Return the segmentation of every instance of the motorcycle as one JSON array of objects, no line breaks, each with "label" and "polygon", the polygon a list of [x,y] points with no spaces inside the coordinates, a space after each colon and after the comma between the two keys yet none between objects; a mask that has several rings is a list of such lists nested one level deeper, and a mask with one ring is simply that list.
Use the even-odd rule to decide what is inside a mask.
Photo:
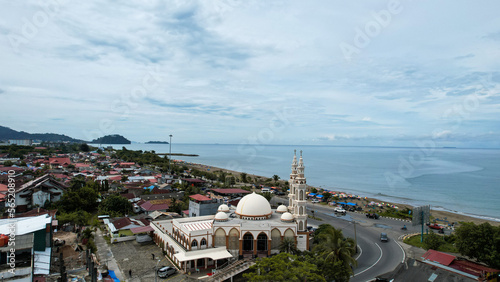
[{"label": "motorcycle", "polygon": [[402,228],[401,226],[401,230],[407,230],[407,228],[405,224]]}]

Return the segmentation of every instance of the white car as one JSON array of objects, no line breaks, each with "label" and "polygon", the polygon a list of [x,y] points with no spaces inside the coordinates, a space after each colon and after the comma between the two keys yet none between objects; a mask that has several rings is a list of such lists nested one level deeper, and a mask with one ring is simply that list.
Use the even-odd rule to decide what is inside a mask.
[{"label": "white car", "polygon": [[320,201],[316,199],[314,199],[311,201],[314,205],[316,203],[320,203]]},{"label": "white car", "polygon": [[341,207],[335,207],[334,210],[334,212],[339,213],[346,214],[346,210]]}]

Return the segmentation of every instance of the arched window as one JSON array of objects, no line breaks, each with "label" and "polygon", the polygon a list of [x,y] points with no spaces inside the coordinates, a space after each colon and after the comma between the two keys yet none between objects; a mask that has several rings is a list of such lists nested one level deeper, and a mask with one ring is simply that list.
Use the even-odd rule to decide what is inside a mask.
[{"label": "arched window", "polygon": [[239,248],[239,237],[240,235],[238,230],[234,228],[231,230],[229,234],[229,249],[234,250],[240,249]]},{"label": "arched window", "polygon": [[227,246],[226,245],[226,238],[225,231],[221,228],[219,228],[215,233],[215,247]]},{"label": "arched window", "polygon": [[193,240],[191,244],[191,247],[197,247],[198,244],[196,240]]},{"label": "arched window", "polygon": [[304,207],[301,206],[300,209],[299,213],[300,215],[304,215]]},{"label": "arched window", "polygon": [[206,246],[206,240],[207,239],[203,238],[200,243],[200,246]]},{"label": "arched window", "polygon": [[271,248],[274,249],[279,249],[279,246],[281,242],[281,234],[279,230],[277,229],[273,229],[271,233]]},{"label": "arched window", "polygon": [[302,231],[303,231],[303,226],[304,228],[303,223],[301,220],[299,223],[299,230]]},{"label": "arched window", "polygon": [[304,200],[304,191],[302,190],[301,189],[300,194],[299,200]]}]

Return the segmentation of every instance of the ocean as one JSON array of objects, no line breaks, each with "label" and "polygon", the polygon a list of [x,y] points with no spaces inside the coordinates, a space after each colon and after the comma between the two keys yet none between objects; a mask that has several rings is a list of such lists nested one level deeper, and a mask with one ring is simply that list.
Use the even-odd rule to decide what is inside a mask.
[{"label": "ocean", "polygon": [[[276,174],[282,179],[288,179],[290,173],[294,150],[303,151],[306,178],[309,185],[329,190],[340,191],[397,203],[408,204],[416,206],[430,204],[433,209],[444,210],[492,220],[500,221],[500,149],[425,148],[313,146],[273,145],[180,144],[179,144],[173,143],[171,153],[199,154],[198,157],[175,156],[172,158],[190,162],[199,163],[269,177]],[[124,146],[131,150],[153,150],[157,153],[169,153],[169,144],[132,144]],[[115,149],[125,145],[113,145]]]}]

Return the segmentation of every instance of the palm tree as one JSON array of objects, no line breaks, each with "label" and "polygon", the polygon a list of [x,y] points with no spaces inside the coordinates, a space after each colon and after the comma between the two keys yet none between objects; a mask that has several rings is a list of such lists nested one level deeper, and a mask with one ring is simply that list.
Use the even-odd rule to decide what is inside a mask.
[{"label": "palm tree", "polygon": [[276,182],[281,178],[279,176],[275,174],[276,175],[272,175],[274,176],[272,177],[275,182]]},{"label": "palm tree", "polygon": [[315,247],[316,251],[325,255],[325,260],[329,260],[335,263],[340,261],[344,266],[347,269],[352,273],[351,265],[353,266],[357,266],[357,261],[353,257],[356,250],[356,246],[354,240],[351,238],[345,238],[343,235],[341,230],[331,227],[323,231],[319,234],[319,238],[320,244]]},{"label": "palm tree", "polygon": [[279,247],[280,252],[285,253],[293,254],[297,254],[298,250],[295,243],[295,240],[291,238],[284,238],[280,244]]}]

